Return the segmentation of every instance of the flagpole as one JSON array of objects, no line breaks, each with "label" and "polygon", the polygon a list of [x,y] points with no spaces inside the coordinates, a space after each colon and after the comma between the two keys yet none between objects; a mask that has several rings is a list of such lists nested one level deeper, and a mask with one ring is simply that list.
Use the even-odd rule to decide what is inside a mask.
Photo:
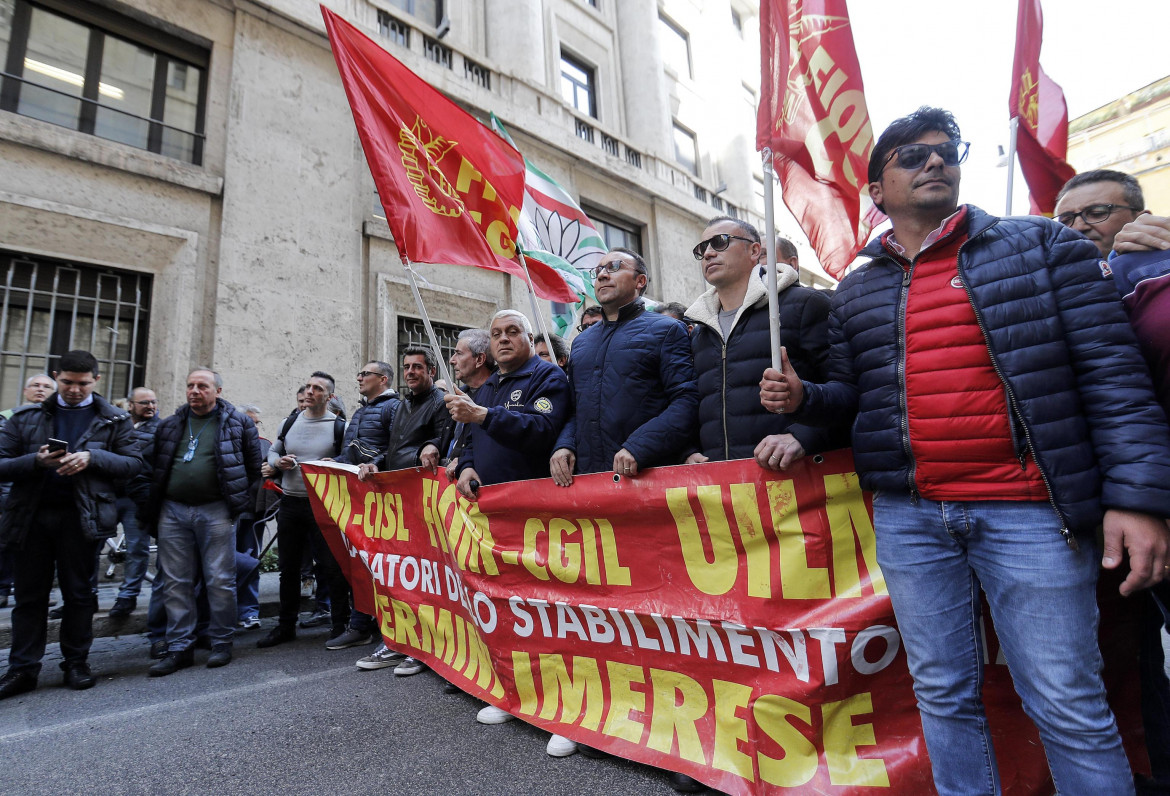
[{"label": "flagpole", "polygon": [[550,356],[553,354],[551,336],[536,303],[536,297],[533,282],[527,264],[526,260],[521,249],[517,245],[517,253],[525,274],[527,281],[527,285],[532,312],[535,316],[535,322],[541,333],[545,337]]},{"label": "flagpole", "polygon": [[458,386],[453,380],[448,368],[448,364],[443,355],[429,317],[424,305],[413,268],[412,264],[406,256],[402,255],[401,262],[410,280],[412,292],[439,367],[441,377],[454,391]]},{"label": "flagpole", "polygon": [[767,263],[766,274],[768,297],[771,355],[772,369],[781,370],[781,341],[777,286],[776,241],[773,192],[774,188],[773,154],[769,147],[762,150],[763,160],[763,169],[765,177],[765,190],[764,195]]},{"label": "flagpole", "polygon": [[1013,198],[1013,185],[1015,166],[1017,144],[1018,126],[1018,117],[1013,116],[1010,121],[1009,150],[1007,154],[1007,186],[1006,209],[1005,216],[1012,216]]}]

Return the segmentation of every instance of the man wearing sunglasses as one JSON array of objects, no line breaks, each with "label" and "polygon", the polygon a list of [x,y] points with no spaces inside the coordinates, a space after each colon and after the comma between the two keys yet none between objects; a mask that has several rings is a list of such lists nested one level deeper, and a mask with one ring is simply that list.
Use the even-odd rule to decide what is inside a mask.
[{"label": "man wearing sunglasses", "polygon": [[1000,792],[995,757],[981,696],[983,650],[979,593],[986,593],[1000,646],[1025,709],[1039,729],[1056,788],[1061,793],[1134,793],[1133,780],[1102,682],[1097,630],[1095,529],[1104,521],[1104,567],[1118,567],[1127,551],[1131,570],[1120,590],[1124,596],[1160,581],[1170,569],[1170,435],[1116,291],[1099,264],[1099,252],[1082,237],[1043,217],[995,218],[957,201],[964,146],[951,113],[925,107],[889,126],[873,147],[868,174],[870,195],[894,226],[861,252],[872,259],[843,280],[833,301],[828,383],[802,382],[789,363],[764,375],[763,405],[813,423],[852,420],[854,460],[863,487],[873,491],[877,553],[905,646],[939,794]]},{"label": "man wearing sunglasses", "polygon": [[576,409],[562,430],[550,462],[551,475],[558,486],[571,486],[574,472],[585,474],[611,470],[619,476],[633,477],[645,468],[679,463],[685,454],[696,418],[698,399],[686,327],[674,318],[647,311],[640,298],[648,283],[647,265],[637,252],[617,247],[606,254],[594,270],[594,288],[604,314],[604,322],[588,334],[578,337],[570,353],[567,369]]},{"label": "man wearing sunglasses", "polygon": [[[843,433],[794,424],[788,418],[767,412],[759,404],[759,379],[772,360],[767,288],[758,268],[762,250],[759,232],[748,222],[724,216],[711,219],[700,242],[692,251],[710,288],[694,302],[685,315],[695,322],[691,343],[699,393],[698,438],[687,463],[729,460],[754,457],[762,468],[780,470],[807,454],[848,444]],[[822,378],[828,350],[827,324],[830,302],[827,294],[800,286],[796,270],[781,262],[777,267],[781,337],[791,359],[802,363],[799,367]]]}]

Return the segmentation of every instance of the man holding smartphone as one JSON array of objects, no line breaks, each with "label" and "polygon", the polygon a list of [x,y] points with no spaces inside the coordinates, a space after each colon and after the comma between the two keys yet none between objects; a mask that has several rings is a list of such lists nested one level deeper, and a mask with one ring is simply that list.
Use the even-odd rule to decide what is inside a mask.
[{"label": "man holding smartphone", "polygon": [[0,519],[0,544],[14,560],[16,604],[12,613],[12,640],[8,671],[0,680],[0,700],[35,689],[46,645],[48,601],[56,569],[64,601],[60,635],[65,685],[80,691],[96,684],[86,659],[92,642],[92,616],[97,607],[91,579],[98,546],[117,531],[114,483],[136,476],[143,464],[129,415],[93,392],[100,378],[97,359],[89,352],[77,350],[62,355],[54,376],[58,392],[39,404],[19,407],[0,433],[0,480],[13,482]]}]

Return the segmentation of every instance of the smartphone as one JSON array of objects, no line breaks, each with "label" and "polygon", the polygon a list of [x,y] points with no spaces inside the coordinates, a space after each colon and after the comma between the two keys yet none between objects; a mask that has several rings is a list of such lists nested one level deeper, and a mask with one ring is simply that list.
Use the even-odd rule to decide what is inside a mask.
[{"label": "smartphone", "polygon": [[49,452],[54,452],[59,451],[64,452],[68,452],[68,443],[63,440],[51,438],[48,441]]}]

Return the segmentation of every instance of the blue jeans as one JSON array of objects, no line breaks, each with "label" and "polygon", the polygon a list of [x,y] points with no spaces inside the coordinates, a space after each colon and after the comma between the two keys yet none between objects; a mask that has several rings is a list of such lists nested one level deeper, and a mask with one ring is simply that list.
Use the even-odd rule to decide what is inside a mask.
[{"label": "blue jeans", "polygon": [[152,644],[166,639],[167,618],[164,597],[166,578],[161,555],[156,562],[155,578],[152,584],[151,595],[148,607],[147,622],[147,638]]},{"label": "blue jeans", "polygon": [[1079,552],[1072,551],[1059,533],[1060,521],[1048,502],[937,502],[883,491],[874,497],[874,514],[878,556],[906,650],[937,790],[941,794],[999,794],[1001,786],[982,700],[983,654],[979,625],[980,587],[986,594],[999,642],[1025,711],[1038,728],[1056,788],[1060,794],[1133,794],[1133,780],[1100,675],[1103,665],[1097,642],[1098,614],[1095,593],[1099,555],[1085,539]]},{"label": "blue jeans", "polygon": [[136,518],[137,506],[129,497],[119,497],[116,502],[119,520],[122,525],[126,543],[126,557],[124,567],[124,579],[116,598],[137,598],[141,590],[142,583],[148,567],[150,536],[138,527]]},{"label": "blue jeans", "polygon": [[168,500],[162,506],[158,523],[158,555],[166,574],[163,596],[167,614],[167,634],[168,650],[175,653],[184,650],[194,642],[197,623],[196,584],[202,574],[209,610],[208,638],[212,644],[231,643],[236,622],[235,532],[227,504],[221,501],[195,506]]}]

